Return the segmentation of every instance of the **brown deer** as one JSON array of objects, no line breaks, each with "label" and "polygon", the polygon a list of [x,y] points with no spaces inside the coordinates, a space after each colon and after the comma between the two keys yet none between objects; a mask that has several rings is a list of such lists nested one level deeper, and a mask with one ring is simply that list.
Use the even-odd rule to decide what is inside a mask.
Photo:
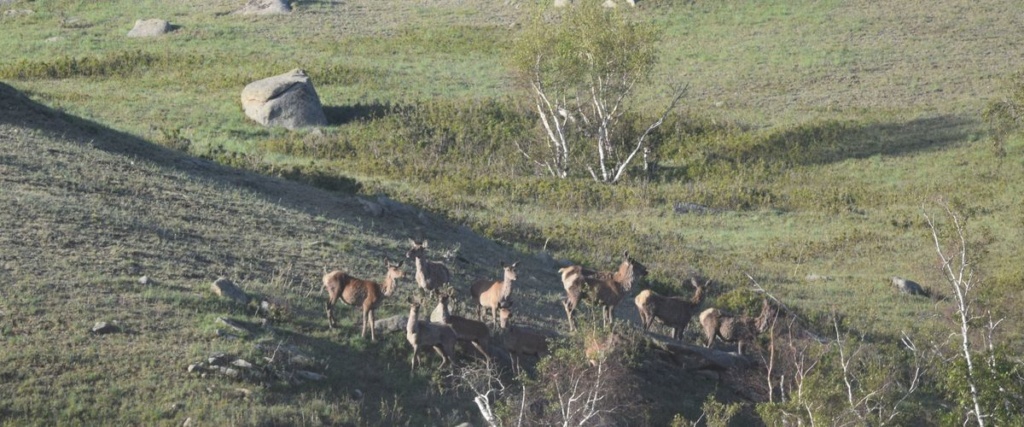
[{"label": "brown deer", "polygon": [[[623,259],[617,271],[612,272],[604,271],[594,272],[581,268],[579,272],[583,277],[583,282],[581,296],[587,296],[595,300],[597,304],[602,305],[602,320],[605,328],[614,323],[614,311],[618,304],[632,288],[634,281],[647,275],[648,271],[644,265],[629,257],[628,252],[623,252]],[[579,296],[576,297],[576,302],[569,303],[573,296],[569,294],[565,305],[571,328],[574,322],[573,317],[573,312],[577,305]],[[563,280],[567,274],[563,271]]]},{"label": "brown deer", "polygon": [[334,306],[339,298],[349,306],[362,306],[362,331],[361,336],[365,337],[367,326],[369,324],[372,341],[375,341],[374,313],[385,297],[390,297],[396,289],[397,279],[404,277],[404,272],[400,269],[403,263],[393,264],[385,258],[387,269],[383,284],[353,277],[343,271],[337,270],[325,274],[323,278],[323,285],[327,289],[329,298],[325,306],[329,323],[331,330],[335,327],[336,322],[333,312]]},{"label": "brown deer", "polygon": [[419,287],[433,294],[444,285],[450,282],[451,278],[451,274],[449,270],[443,263],[427,260],[425,254],[428,247],[428,240],[423,240],[421,244],[410,238],[411,248],[407,253],[405,258],[414,260],[416,268],[416,273],[415,278]]},{"label": "brown deer", "polygon": [[548,335],[534,329],[511,324],[512,313],[511,308],[513,304],[511,300],[504,300],[499,307],[501,335],[501,346],[507,351],[513,359],[513,368],[519,367],[519,360],[521,356],[526,355],[541,357],[549,354]]},{"label": "brown deer", "polygon": [[447,363],[452,361],[457,340],[455,331],[448,325],[439,324],[418,320],[420,304],[412,301],[406,329],[406,338],[413,348],[411,363],[411,371],[410,375],[414,375],[418,349],[429,347],[434,349],[441,357],[441,363],[437,369],[441,369]]},{"label": "brown deer", "polygon": [[498,312],[500,303],[508,298],[512,290],[512,282],[517,279],[516,268],[518,262],[508,265],[503,262],[501,264],[503,271],[503,279],[500,281],[494,281],[487,279],[478,279],[471,285],[470,290],[473,299],[479,302],[478,311],[478,318],[484,322],[484,310],[490,307],[494,326],[498,324]]},{"label": "brown deer", "polygon": [[742,355],[743,342],[752,342],[756,334],[762,333],[767,327],[769,318],[774,315],[775,308],[764,298],[760,315],[756,319],[746,315],[735,316],[728,314],[717,308],[709,308],[703,311],[699,317],[707,342],[706,347],[711,348],[716,337],[726,343],[737,342],[737,352]]},{"label": "brown deer", "polygon": [[578,304],[582,294],[585,283],[582,266],[576,265],[572,265],[558,270],[561,275],[563,286],[566,292],[566,299],[562,301],[567,317],[570,332],[575,331],[575,325],[572,318],[572,314]]},{"label": "brown deer", "polygon": [[679,297],[662,296],[649,289],[640,292],[634,300],[642,321],[642,326],[645,331],[649,331],[655,319],[659,319],[667,326],[672,327],[672,338],[681,340],[684,331],[697,311],[704,298],[705,287],[711,282],[709,281],[702,287],[696,279],[691,277],[690,282],[695,289],[695,293],[689,300]]},{"label": "brown deer", "polygon": [[449,302],[454,290],[441,293],[439,305],[442,313],[442,323],[450,326],[454,331],[458,340],[468,342],[476,348],[485,358],[489,362],[490,356],[487,350],[488,344],[490,337],[490,330],[486,324],[482,322],[450,314],[449,307]]}]

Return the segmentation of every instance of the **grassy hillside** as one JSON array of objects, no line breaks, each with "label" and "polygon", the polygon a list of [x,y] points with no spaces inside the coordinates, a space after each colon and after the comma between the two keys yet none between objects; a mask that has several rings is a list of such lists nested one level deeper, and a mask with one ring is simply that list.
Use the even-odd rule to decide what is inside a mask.
[{"label": "grassy hillside", "polygon": [[[241,2],[37,1],[0,3],[0,11],[32,9],[0,16],[0,107],[2,232],[0,326],[5,341],[0,413],[13,423],[89,423],[115,416],[129,424],[179,423],[186,417],[217,423],[447,424],[476,416],[466,396],[435,391],[436,378],[407,378],[408,346],[397,335],[373,345],[352,335],[351,315],[341,332],[327,332],[318,280],[325,269],[344,268],[371,279],[383,276],[383,256],[402,257],[409,237],[429,237],[434,255],[458,248],[458,286],[477,276],[498,274],[498,261],[524,260],[517,296],[535,326],[564,328],[554,257],[609,269],[627,249],[653,272],[643,287],[689,295],[680,277],[695,269],[719,281],[708,303],[738,308],[750,295],[751,277],[808,320],[838,312],[853,332],[874,345],[896,345],[903,332],[938,347],[954,319],[947,302],[899,297],[887,280],[894,275],[915,279],[941,296],[947,295],[924,214],[938,215],[940,198],[965,213],[983,283],[979,303],[1005,319],[999,337],[1012,348],[1020,348],[1024,273],[1015,256],[1023,236],[1024,137],[995,138],[983,123],[982,109],[1011,92],[1006,80],[1024,64],[1014,52],[1024,41],[1016,2],[729,1],[688,3],[652,0],[624,13],[662,29],[661,62],[634,106],[640,116],[661,110],[670,84],[687,83],[690,91],[659,133],[660,173],[651,180],[632,178],[617,186],[595,184],[582,175],[559,181],[538,175],[512,145],[536,137],[536,120],[522,104],[503,57],[531,7],[518,1],[295,1],[295,13],[280,18],[231,15]],[[298,67],[310,72],[331,124],[320,132],[267,130],[243,118],[237,96],[246,83]],[[254,343],[295,343],[318,358],[325,383],[260,387],[195,377],[184,368],[218,350],[259,359]],[[217,276],[228,276],[252,293],[288,300],[293,310],[272,330],[239,342],[216,337],[219,315],[257,321],[250,309],[218,301],[206,289]],[[658,424],[679,412],[694,420],[713,384],[697,380],[657,391],[699,390],[672,404],[652,398]],[[181,28],[156,40],[125,38],[135,19],[163,17]],[[368,215],[357,198],[374,199],[381,194],[409,205],[382,218]],[[92,337],[87,328],[97,321],[119,321],[125,333]],[[696,203],[716,211],[708,215],[674,213],[675,203]],[[395,301],[378,315],[405,314],[404,304]],[[619,312],[635,323],[635,309],[626,303]],[[66,399],[47,399],[61,389]],[[156,283],[139,285],[142,274]]]}]

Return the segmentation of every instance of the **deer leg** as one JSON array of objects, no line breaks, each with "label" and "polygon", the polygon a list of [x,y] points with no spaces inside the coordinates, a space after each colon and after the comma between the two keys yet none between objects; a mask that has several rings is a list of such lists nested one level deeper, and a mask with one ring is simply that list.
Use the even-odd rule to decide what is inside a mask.
[{"label": "deer leg", "polygon": [[367,323],[367,312],[364,311],[362,314],[362,321],[361,338],[365,338],[365,335]]},{"label": "deer leg", "polygon": [[438,366],[439,371],[448,361],[448,357],[443,350],[442,350],[440,345],[432,347],[434,348],[434,349],[441,358],[441,362]]},{"label": "deer leg", "polygon": [[335,324],[335,320],[333,314],[333,306],[332,301],[326,301],[325,304],[325,310],[327,314],[330,329],[334,329]]},{"label": "deer leg", "polygon": [[414,346],[411,361],[411,366],[410,377],[414,376],[416,362],[417,352],[417,348],[418,347]]},{"label": "deer leg", "polygon": [[562,301],[563,308],[564,308],[567,315],[567,319],[569,326],[570,332],[574,331],[575,329],[573,320],[572,315],[574,307],[568,297],[566,300]]},{"label": "deer leg", "polygon": [[368,314],[370,326],[371,337],[371,341],[375,342],[375,321],[374,310],[370,310]]}]

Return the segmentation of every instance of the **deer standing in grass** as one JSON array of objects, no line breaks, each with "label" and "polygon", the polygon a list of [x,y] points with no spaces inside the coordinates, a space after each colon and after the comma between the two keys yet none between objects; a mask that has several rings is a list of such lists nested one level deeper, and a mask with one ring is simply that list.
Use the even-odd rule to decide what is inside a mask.
[{"label": "deer standing in grass", "polygon": [[426,250],[428,247],[428,240],[423,240],[421,244],[410,238],[411,248],[407,253],[405,258],[414,260],[416,268],[415,280],[420,288],[433,294],[444,285],[449,283],[451,279],[451,274],[448,268],[441,262],[430,261],[426,259]]},{"label": "deer standing in grass", "polygon": [[478,318],[484,322],[484,312],[485,308],[490,308],[494,325],[498,325],[498,317],[499,305],[508,298],[512,290],[512,282],[517,279],[516,267],[518,262],[508,265],[503,262],[501,264],[503,271],[503,279],[500,281],[494,281],[487,279],[481,279],[477,280],[471,285],[470,292],[473,299],[479,302],[478,311]]},{"label": "deer standing in grass", "polygon": [[672,328],[672,338],[681,340],[684,331],[697,311],[704,298],[704,291],[710,280],[702,287],[695,278],[691,278],[690,283],[696,289],[692,298],[688,300],[680,297],[669,297],[660,295],[649,289],[642,291],[635,297],[634,301],[641,317],[643,329],[648,332],[656,318],[661,320],[665,325]]},{"label": "deer standing in grass", "polygon": [[362,331],[361,336],[365,338],[366,329],[369,324],[372,341],[375,341],[374,313],[385,297],[390,297],[396,289],[397,279],[404,277],[404,273],[401,269],[402,263],[394,264],[385,259],[387,270],[382,284],[353,277],[343,271],[337,270],[325,274],[323,278],[323,285],[327,289],[329,298],[325,306],[330,328],[334,329],[336,322],[333,311],[335,304],[339,298],[349,306],[360,306],[362,310]]},{"label": "deer standing in grass", "polygon": [[769,320],[775,313],[775,308],[771,306],[767,299],[763,299],[761,314],[755,318],[745,315],[736,316],[728,314],[717,308],[709,308],[703,311],[699,317],[707,342],[706,347],[711,348],[716,337],[726,343],[737,342],[737,352],[742,355],[743,342],[752,342],[756,334],[764,332],[767,328]]},{"label": "deer standing in grass", "polygon": [[442,312],[442,323],[450,326],[454,331],[458,340],[468,342],[476,348],[485,358],[489,364],[490,356],[487,350],[488,344],[490,337],[490,330],[486,324],[482,322],[450,314],[449,307],[449,301],[454,291],[450,291],[441,293],[439,305]]},{"label": "deer standing in grass", "polygon": [[406,329],[406,338],[413,348],[411,363],[411,371],[410,375],[414,375],[418,352],[420,348],[433,348],[442,359],[438,369],[442,368],[446,363],[451,362],[454,354],[456,341],[456,333],[450,326],[431,322],[418,320],[420,304],[412,301]]},{"label": "deer standing in grass", "polygon": [[567,300],[564,304],[569,318],[570,328],[574,329],[573,313],[581,297],[588,297],[594,299],[598,305],[601,305],[603,326],[607,327],[614,322],[614,311],[618,304],[632,288],[634,282],[648,274],[646,267],[629,256],[628,252],[623,252],[623,260],[615,272],[602,271],[594,272],[580,267],[578,271],[583,281],[579,293],[575,295],[569,291],[565,281],[567,272],[572,277],[574,267],[579,266],[567,267],[571,270],[561,269],[564,284],[567,289]]},{"label": "deer standing in grass", "polygon": [[501,335],[501,346],[507,351],[513,359],[513,369],[518,369],[520,357],[524,355],[542,357],[549,354],[548,335],[537,330],[511,324],[512,310],[511,312],[512,300],[504,300],[499,307]]}]

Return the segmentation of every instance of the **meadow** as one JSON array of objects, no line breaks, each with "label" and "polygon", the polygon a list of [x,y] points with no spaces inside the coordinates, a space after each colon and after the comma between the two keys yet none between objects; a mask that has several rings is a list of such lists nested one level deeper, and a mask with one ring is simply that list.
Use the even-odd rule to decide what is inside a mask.
[{"label": "meadow", "polygon": [[[621,13],[660,29],[659,64],[630,107],[644,120],[668,103],[673,85],[687,84],[686,96],[658,133],[659,172],[648,178],[636,169],[619,185],[600,184],[581,173],[562,180],[545,176],[516,151],[514,143],[538,138],[538,125],[505,58],[534,3],[521,1],[294,1],[292,15],[269,17],[234,16],[239,1],[21,1],[0,4],[0,11],[32,9],[0,16],[2,103],[2,228],[0,326],[4,343],[0,417],[5,424],[89,424],[117,419],[117,424],[181,423],[187,416],[208,424],[448,425],[475,418],[473,402],[424,371],[409,380],[405,338],[395,335],[373,344],[356,336],[356,316],[341,306],[342,332],[327,331],[318,279],[326,269],[344,268],[379,280],[383,257],[401,258],[410,238],[429,238],[435,254],[454,251],[471,261],[457,265],[457,288],[477,276],[497,275],[499,261],[524,260],[517,297],[533,327],[564,328],[556,259],[610,269],[626,249],[652,272],[641,286],[688,296],[683,278],[694,270],[717,280],[706,305],[742,310],[755,298],[755,282],[813,324],[838,312],[853,335],[877,346],[894,345],[906,333],[923,346],[940,348],[955,323],[948,301],[899,295],[888,281],[893,275],[913,279],[940,296],[949,296],[924,214],[945,221],[940,200],[966,216],[980,287],[976,303],[1003,319],[998,338],[1011,349],[1020,349],[1024,271],[1014,258],[1023,236],[1024,136],[994,132],[984,113],[993,103],[1012,97],[1024,60],[1015,54],[1024,39],[1019,5],[1007,0],[914,2],[738,0],[707,2],[646,1]],[[298,345],[317,355],[328,381],[258,387],[192,376],[184,368],[216,350],[258,358],[252,344],[263,341]],[[297,68],[308,70],[331,124],[318,132],[265,129],[243,117],[238,97],[246,83]],[[216,338],[217,316],[252,317],[251,309],[215,300],[206,288],[219,276],[231,277],[254,293],[286,299],[293,310],[272,331],[233,341]],[[660,372],[681,382],[649,387],[651,394],[684,393],[685,400],[648,396],[651,414],[643,423],[666,426],[676,413],[695,421],[708,394],[743,401],[713,381]],[[155,39],[125,38],[135,19],[167,18],[177,31]],[[375,200],[381,195],[409,206],[379,219],[365,214],[357,198]],[[95,338],[83,332],[103,316],[120,319],[128,333]],[[943,407],[933,383],[914,408]],[[711,214],[676,213],[679,202],[713,209]],[[406,304],[387,303],[379,316],[408,313]],[[630,322],[638,319],[628,300],[618,309]],[[154,286],[138,285],[141,274],[153,278]],[[923,421],[942,424],[941,413]]]}]

